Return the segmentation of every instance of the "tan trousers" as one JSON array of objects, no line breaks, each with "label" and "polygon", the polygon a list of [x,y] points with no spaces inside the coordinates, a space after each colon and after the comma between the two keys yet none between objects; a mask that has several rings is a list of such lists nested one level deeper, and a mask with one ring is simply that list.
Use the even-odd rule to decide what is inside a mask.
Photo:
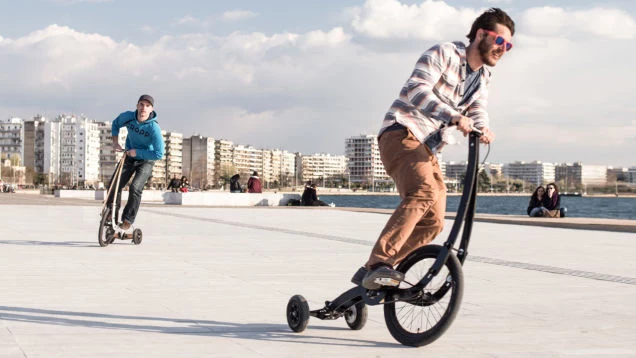
[{"label": "tan trousers", "polygon": [[386,224],[377,241],[366,264],[367,269],[379,263],[384,263],[394,266],[416,249],[431,242],[443,229],[446,204],[446,189],[441,171],[436,157],[426,145],[421,143],[406,128],[383,133],[379,140],[379,146],[381,158],[387,172],[394,180],[402,200]]}]

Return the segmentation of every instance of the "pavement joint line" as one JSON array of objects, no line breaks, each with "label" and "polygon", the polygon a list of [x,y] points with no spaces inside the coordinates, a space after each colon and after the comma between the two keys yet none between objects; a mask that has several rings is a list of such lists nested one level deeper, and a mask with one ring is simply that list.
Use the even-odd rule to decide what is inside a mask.
[{"label": "pavement joint line", "polygon": [[[472,256],[468,255],[467,260],[487,264],[518,268],[533,271],[537,271],[555,274],[578,277],[609,282],[636,285],[636,278],[598,273],[586,271],[561,268],[553,266],[540,265],[478,256]],[[295,230],[271,227],[267,226],[243,223],[211,218],[204,218],[189,215],[170,213],[148,209],[146,211],[156,214],[187,219],[210,222],[238,227],[268,231],[323,239],[332,241],[362,245],[367,246],[373,246],[375,242],[332,235],[314,233]]]}]

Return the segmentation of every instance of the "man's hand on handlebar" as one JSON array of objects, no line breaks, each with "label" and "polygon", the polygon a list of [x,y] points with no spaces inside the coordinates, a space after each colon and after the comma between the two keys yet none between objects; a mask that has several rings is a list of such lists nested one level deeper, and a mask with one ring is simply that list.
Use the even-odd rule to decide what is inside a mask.
[{"label": "man's hand on handlebar", "polygon": [[115,152],[123,152],[124,150],[120,145],[119,143],[113,143],[113,147]]},{"label": "man's hand on handlebar", "polygon": [[494,132],[493,132],[486,127],[480,129],[482,132],[482,134],[480,138],[480,142],[486,144],[492,143],[494,141],[495,137],[495,136]]},{"label": "man's hand on handlebar", "polygon": [[471,133],[474,124],[473,120],[465,116],[459,116],[452,120],[451,123],[456,125],[458,130],[463,133],[464,137]]}]

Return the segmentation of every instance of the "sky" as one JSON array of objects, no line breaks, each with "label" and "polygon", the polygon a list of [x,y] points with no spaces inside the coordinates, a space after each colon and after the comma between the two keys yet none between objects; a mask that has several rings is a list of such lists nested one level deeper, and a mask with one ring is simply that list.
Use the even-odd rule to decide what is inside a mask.
[{"label": "sky", "polygon": [[[514,48],[494,67],[488,107],[492,130],[497,134],[486,161],[503,163],[512,161],[575,162],[616,166],[636,166],[636,72],[633,64],[636,53],[636,0],[554,0],[550,1],[500,0],[307,0],[161,1],[139,0],[0,0],[0,118],[82,114],[99,121],[111,120],[124,111],[133,110],[139,94],[152,94],[161,129],[190,135],[197,134],[260,148],[283,149],[291,152],[344,154],[344,138],[365,134],[377,134],[383,118],[422,53],[435,44],[450,41],[464,41],[474,19],[488,7],[502,7],[515,21]],[[444,149],[443,161],[461,161],[466,159],[466,140],[457,132],[457,143]]]}]

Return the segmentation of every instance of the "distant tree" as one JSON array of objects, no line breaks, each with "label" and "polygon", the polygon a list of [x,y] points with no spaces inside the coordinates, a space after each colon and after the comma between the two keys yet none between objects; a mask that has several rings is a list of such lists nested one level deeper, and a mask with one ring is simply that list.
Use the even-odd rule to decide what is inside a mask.
[{"label": "distant tree", "polygon": [[490,191],[491,185],[491,180],[486,170],[481,170],[478,175],[478,190],[481,192],[485,192]]}]

